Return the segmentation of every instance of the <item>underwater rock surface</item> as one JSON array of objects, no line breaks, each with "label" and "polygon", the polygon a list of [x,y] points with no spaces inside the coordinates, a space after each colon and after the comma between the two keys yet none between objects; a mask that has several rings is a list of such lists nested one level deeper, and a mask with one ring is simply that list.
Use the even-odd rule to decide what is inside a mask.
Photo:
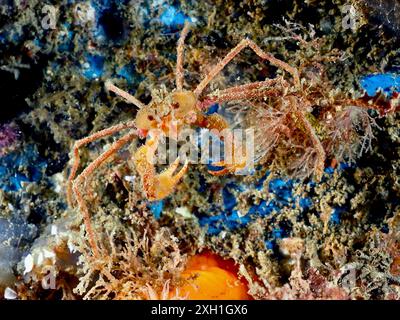
[{"label": "underwater rock surface", "polygon": [[[255,299],[400,299],[400,293],[400,93],[400,20],[395,0],[365,1],[177,1],[157,0],[123,1],[104,0],[47,2],[31,1],[7,1],[0,6],[0,92],[2,96],[0,126],[0,299],[180,299],[179,289],[186,286],[184,275],[189,261],[199,259],[212,271],[214,261],[202,261],[204,251],[236,266],[235,270],[219,271],[221,275],[235,272],[249,292],[241,295]],[[68,178],[73,170],[73,158],[80,157],[79,175],[94,160],[128,132],[128,127],[73,151],[75,142],[103,129],[135,119],[139,109],[105,86],[109,81],[146,105],[176,88],[177,42],[187,21],[191,23],[185,43],[183,89],[193,90],[214,65],[244,38],[252,39],[260,48],[296,69],[299,73],[301,89],[297,91],[292,74],[262,59],[246,48],[213,80],[198,99],[208,109],[201,113],[204,119],[225,119],[230,127],[248,125],[264,130],[258,147],[264,148],[253,170],[245,175],[216,175],[223,167],[212,163],[192,164],[172,192],[162,199],[148,200],[140,169],[133,162],[137,150],[147,139],[133,139],[88,179],[75,185],[84,191],[89,215],[74,198],[73,207],[67,200]],[[272,86],[278,94],[228,102],[222,101],[224,88],[278,78]],[[284,115],[290,96],[299,100],[299,107]],[[155,170],[159,173],[167,167],[161,164]],[[88,220],[93,230],[94,240],[88,230]],[[321,141],[319,150],[314,148],[316,140]]]}]

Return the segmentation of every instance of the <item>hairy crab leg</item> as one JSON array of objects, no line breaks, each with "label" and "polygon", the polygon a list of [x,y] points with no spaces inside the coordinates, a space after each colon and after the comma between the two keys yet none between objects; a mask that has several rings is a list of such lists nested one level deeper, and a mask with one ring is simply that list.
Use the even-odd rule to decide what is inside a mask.
[{"label": "hairy crab leg", "polygon": [[183,91],[184,73],[183,65],[184,59],[184,42],[187,35],[189,31],[189,24],[187,20],[186,20],[178,42],[177,49],[177,54],[176,75],[176,87],[178,91]]},{"label": "hairy crab leg", "polygon": [[207,109],[211,105],[215,103],[220,103],[238,100],[244,100],[249,99],[275,96],[275,97],[281,95],[281,90],[276,89],[272,89],[264,91],[256,90],[251,90],[234,92],[230,92],[226,93],[222,91],[217,93],[216,95],[211,95],[207,97],[204,101],[200,103],[200,109]]},{"label": "hairy crab leg", "polygon": [[134,131],[127,134],[113,143],[109,149],[104,152],[87,166],[82,172],[76,179],[73,183],[73,191],[77,200],[79,208],[82,213],[86,231],[88,235],[90,245],[93,251],[94,257],[99,257],[100,255],[96,237],[91,224],[90,217],[90,213],[82,192],[81,188],[84,183],[84,181],[90,177],[96,169],[97,169],[113,155],[130,141],[137,137],[137,133],[138,132]]},{"label": "hairy crab leg", "polygon": [[116,133],[129,128],[135,128],[134,121],[128,121],[128,122],[116,125],[106,129],[97,132],[92,134],[85,138],[76,141],[73,148],[73,163],[67,184],[67,201],[70,207],[73,207],[73,199],[72,184],[75,177],[80,164],[80,160],[79,149],[84,146],[92,142],[105,137]]},{"label": "hairy crab leg", "polygon": [[223,59],[219,61],[200,83],[194,91],[195,95],[199,97],[205,88],[216,75],[237,55],[244,49],[248,47],[252,49],[261,59],[267,60],[273,65],[278,67],[286,71],[292,75],[296,86],[300,88],[300,78],[297,70],[288,64],[276,58],[272,55],[264,51],[259,47],[250,39],[243,39],[240,43],[229,52]]},{"label": "hairy crab leg", "polygon": [[326,154],[321,142],[316,133],[314,129],[304,114],[298,107],[298,100],[294,96],[290,96],[289,99],[291,101],[291,105],[294,106],[293,111],[296,116],[297,120],[301,123],[311,139],[314,146],[317,152],[318,160],[315,166],[315,175],[319,180],[322,177],[325,165]]},{"label": "hairy crab leg", "polygon": [[144,104],[136,98],[125,91],[112,84],[111,81],[107,81],[106,80],[105,85],[106,90],[113,92],[117,95],[123,98],[129,103],[133,104],[140,109],[145,107],[145,104]]},{"label": "hairy crab leg", "polygon": [[227,102],[237,100],[249,99],[254,98],[268,96],[275,96],[281,93],[278,89],[261,90],[270,86],[276,85],[279,79],[268,79],[268,80],[241,85],[236,86],[232,87],[212,93],[206,96],[198,105],[201,110],[208,109],[212,104],[217,103]]},{"label": "hairy crab leg", "polygon": [[235,93],[243,91],[254,90],[258,90],[266,88],[277,84],[279,79],[267,79],[267,80],[249,83],[248,84],[240,85],[235,86],[221,90],[218,92],[221,94]]}]

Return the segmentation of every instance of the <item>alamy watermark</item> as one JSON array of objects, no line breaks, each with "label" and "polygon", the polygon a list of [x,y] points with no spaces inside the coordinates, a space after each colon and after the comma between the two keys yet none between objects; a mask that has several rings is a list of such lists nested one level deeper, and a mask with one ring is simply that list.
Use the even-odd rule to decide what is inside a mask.
[{"label": "alamy watermark", "polygon": [[147,154],[147,162],[161,165],[173,163],[178,156],[181,163],[187,162],[194,164],[204,164],[213,166],[224,168],[230,168],[230,172],[239,175],[245,175],[251,173],[254,169],[254,129],[226,129],[221,131],[204,129],[196,130],[188,128],[177,132],[169,132],[166,134],[160,130],[151,130],[148,134],[148,139],[157,141],[157,156],[155,156],[155,150],[147,142],[148,147]]},{"label": "alamy watermark", "polygon": [[348,4],[343,6],[341,11],[344,15],[342,19],[342,26],[343,30],[347,30],[349,29],[353,31],[354,32],[357,30],[359,17],[358,18],[358,13],[356,9],[353,5]]},{"label": "alamy watermark", "polygon": [[44,5],[42,9],[42,12],[44,16],[41,21],[41,25],[44,30],[49,30],[49,29],[53,30],[56,29],[57,19],[57,9],[55,6],[51,5]]}]

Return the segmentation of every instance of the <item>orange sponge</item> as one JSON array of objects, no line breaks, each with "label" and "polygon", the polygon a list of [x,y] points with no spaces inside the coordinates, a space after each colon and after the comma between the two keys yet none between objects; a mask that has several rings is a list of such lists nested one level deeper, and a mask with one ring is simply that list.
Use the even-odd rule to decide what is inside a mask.
[{"label": "orange sponge", "polygon": [[251,299],[247,293],[247,285],[237,277],[237,269],[232,260],[224,260],[218,256],[209,252],[196,255],[190,259],[183,275],[188,281],[184,286],[179,289],[182,296],[186,296],[190,300],[246,300]]}]

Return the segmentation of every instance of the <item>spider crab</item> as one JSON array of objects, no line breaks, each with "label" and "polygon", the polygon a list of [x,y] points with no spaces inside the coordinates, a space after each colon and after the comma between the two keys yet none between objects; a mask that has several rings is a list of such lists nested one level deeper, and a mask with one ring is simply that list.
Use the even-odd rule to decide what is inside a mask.
[{"label": "spider crab", "polygon": [[[69,205],[73,208],[76,202],[83,217],[85,227],[94,256],[99,256],[99,250],[91,224],[89,209],[85,199],[85,186],[95,171],[126,145],[139,137],[143,138],[150,136],[146,143],[137,149],[133,157],[136,169],[139,173],[145,194],[148,200],[152,201],[162,199],[171,194],[188,168],[188,162],[175,174],[180,162],[179,156],[166,170],[158,174],[154,166],[150,160],[156,151],[159,140],[158,135],[152,133],[157,130],[164,132],[180,130],[184,125],[196,126],[220,131],[229,128],[228,122],[220,115],[216,114],[206,115],[205,110],[213,103],[217,103],[256,98],[277,94],[276,90],[266,90],[271,86],[277,83],[278,79],[273,79],[236,86],[221,90],[216,94],[209,94],[202,98],[202,93],[212,79],[216,77],[229,62],[245,48],[251,48],[261,59],[269,61],[273,65],[284,70],[292,76],[294,85],[298,90],[300,86],[300,78],[297,70],[269,53],[265,52],[250,39],[243,39],[224,57],[215,65],[193,91],[184,89],[184,71],[183,67],[184,49],[184,42],[189,30],[189,23],[186,21],[177,44],[176,83],[176,89],[170,93],[160,102],[153,101],[146,105],[125,91],[106,81],[105,86],[107,90],[113,92],[128,102],[133,104],[139,109],[135,119],[127,122],[118,124],[92,134],[75,142],[73,149],[73,162],[67,184],[67,197]],[[118,133],[124,130],[129,131],[117,140],[104,152],[93,161],[79,174],[80,158],[79,149],[96,140]],[[221,162],[215,164],[223,168],[219,171],[210,172],[216,175],[235,172],[243,167],[243,159],[229,164]]]}]

